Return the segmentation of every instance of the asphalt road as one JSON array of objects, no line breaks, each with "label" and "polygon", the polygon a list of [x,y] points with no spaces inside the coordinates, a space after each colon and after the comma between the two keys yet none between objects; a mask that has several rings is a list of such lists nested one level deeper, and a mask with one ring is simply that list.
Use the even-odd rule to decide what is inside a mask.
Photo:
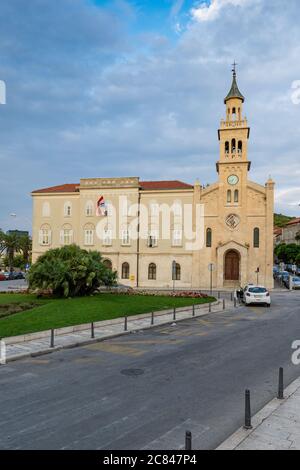
[{"label": "asphalt road", "polygon": [[20,289],[24,289],[27,288],[27,284],[26,280],[14,280],[12,281],[0,281],[0,292],[7,292]]},{"label": "asphalt road", "polygon": [[273,306],[269,309],[262,307],[242,307],[229,312],[209,315],[200,319],[190,319],[173,326],[165,326],[92,345],[8,364],[0,367],[1,400],[0,405],[0,449],[177,449],[184,444],[184,434],[187,429],[192,430],[194,449],[213,449],[239,427],[243,423],[244,403],[244,389],[250,388],[252,395],[252,412],[256,412],[276,395],[278,367],[284,366],[286,386],[300,375],[300,368],[291,364],[292,342],[300,338],[300,293],[273,293]]}]

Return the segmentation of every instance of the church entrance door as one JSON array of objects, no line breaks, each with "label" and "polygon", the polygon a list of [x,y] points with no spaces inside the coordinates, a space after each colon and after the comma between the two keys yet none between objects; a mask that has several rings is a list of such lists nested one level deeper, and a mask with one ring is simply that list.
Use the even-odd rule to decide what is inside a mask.
[{"label": "church entrance door", "polygon": [[238,252],[233,250],[231,250],[226,253],[225,258],[225,281],[239,281],[240,277],[240,256]]}]

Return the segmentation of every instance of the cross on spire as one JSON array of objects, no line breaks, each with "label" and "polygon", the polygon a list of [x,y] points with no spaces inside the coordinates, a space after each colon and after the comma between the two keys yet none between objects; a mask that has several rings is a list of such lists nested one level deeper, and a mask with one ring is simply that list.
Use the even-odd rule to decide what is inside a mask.
[{"label": "cross on spire", "polygon": [[236,75],[236,67],[238,64],[234,61],[233,65],[232,63],[233,68],[232,71],[235,77]]}]

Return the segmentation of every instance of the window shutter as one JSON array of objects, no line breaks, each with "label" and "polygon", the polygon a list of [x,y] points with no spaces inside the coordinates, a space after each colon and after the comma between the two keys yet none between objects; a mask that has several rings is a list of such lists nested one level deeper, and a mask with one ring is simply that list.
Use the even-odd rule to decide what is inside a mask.
[{"label": "window shutter", "polygon": [[39,245],[42,245],[43,243],[43,231],[41,230],[39,230]]},{"label": "window shutter", "polygon": [[50,229],[48,233],[49,245],[51,245],[52,241],[52,232]]},{"label": "window shutter", "polygon": [[70,244],[74,243],[73,242],[74,233],[73,230],[70,230],[69,233],[70,235],[69,236]]},{"label": "window shutter", "polygon": [[61,230],[60,233],[60,244],[64,245],[64,230]]}]

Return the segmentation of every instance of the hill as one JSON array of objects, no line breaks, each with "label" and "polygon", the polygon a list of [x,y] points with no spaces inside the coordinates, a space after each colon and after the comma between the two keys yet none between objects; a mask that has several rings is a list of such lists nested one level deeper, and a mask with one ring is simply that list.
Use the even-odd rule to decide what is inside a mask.
[{"label": "hill", "polygon": [[282,227],[287,223],[295,217],[292,217],[281,214],[276,214],[275,212],[274,217],[274,226],[278,227]]}]

